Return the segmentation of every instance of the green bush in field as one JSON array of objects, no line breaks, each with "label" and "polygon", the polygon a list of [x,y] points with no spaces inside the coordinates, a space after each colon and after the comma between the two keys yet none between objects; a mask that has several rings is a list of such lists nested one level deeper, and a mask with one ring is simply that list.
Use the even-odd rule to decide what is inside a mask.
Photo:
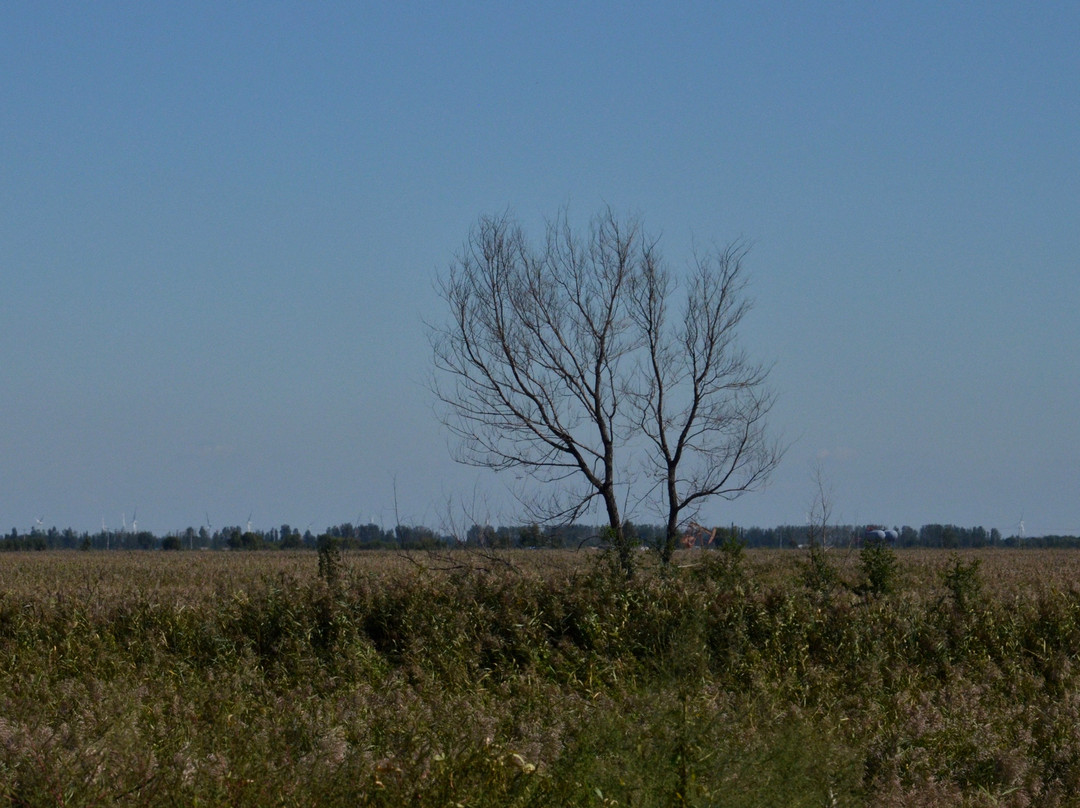
[{"label": "green bush in field", "polygon": [[957,556],[952,556],[949,565],[941,573],[941,578],[952,598],[953,605],[961,611],[968,611],[975,603],[981,594],[982,582],[978,572],[981,561],[977,557],[966,564]]},{"label": "green bush in field", "polygon": [[829,597],[840,583],[840,577],[837,570],[831,562],[826,547],[819,543],[812,543],[808,548],[803,562],[802,577],[805,586],[812,592],[821,597]]},{"label": "green bush in field", "polygon": [[341,544],[341,539],[324,534],[318,541],[317,551],[318,555],[318,576],[330,586],[336,586],[340,581],[343,562]]},{"label": "green bush in field", "polygon": [[899,565],[895,551],[884,541],[871,540],[866,542],[860,551],[860,566],[865,579],[864,590],[872,594],[879,595],[888,594],[894,591],[899,573]]}]

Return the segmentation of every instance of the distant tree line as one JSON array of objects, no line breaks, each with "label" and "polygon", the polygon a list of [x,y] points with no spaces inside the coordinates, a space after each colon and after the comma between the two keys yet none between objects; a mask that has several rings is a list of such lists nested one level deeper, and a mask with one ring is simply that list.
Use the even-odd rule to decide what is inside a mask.
[{"label": "distant tree line", "polygon": [[[980,526],[970,528],[947,524],[926,524],[918,529],[909,526],[893,527],[878,525],[829,525],[825,530],[827,544],[833,546],[860,546],[867,531],[880,528],[891,531],[897,537],[891,541],[897,547],[972,548],[994,546],[1011,546],[1020,543],[1017,537],[1004,538],[996,528],[988,530]],[[822,532],[821,526],[789,525],[770,528],[753,527],[740,532],[745,544],[752,547],[799,547],[810,543],[813,531]],[[1024,539],[1024,545],[1034,544],[1035,539]],[[1076,537],[1076,546],[1080,546],[1080,537]]]},{"label": "distant tree line", "polygon": [[[77,532],[72,529],[36,528],[24,533],[14,528],[0,539],[0,550],[239,550],[318,549],[320,538],[329,537],[342,549],[368,550],[387,549],[443,549],[461,547],[504,549],[575,548],[604,546],[603,527],[579,524],[498,526],[473,524],[457,536],[422,526],[399,525],[389,529],[371,523],[356,525],[346,522],[316,534],[309,529],[302,531],[287,524],[268,530],[229,526],[214,530],[204,526],[158,536],[149,531],[120,531]],[[1080,536],[1050,535],[1036,537],[1002,536],[999,530],[934,523],[915,528],[908,526],[889,528],[896,533],[895,546],[951,549],[993,547],[1080,548]],[[770,528],[729,526],[716,528],[696,537],[696,545],[718,546],[733,539],[748,547],[790,549],[810,545],[816,528],[808,525],[784,525]],[[623,525],[625,534],[634,546],[659,549],[667,538],[666,526],[627,523]],[[859,547],[867,530],[879,525],[829,525],[825,544],[837,547]]]},{"label": "distant tree line", "polygon": [[[471,525],[460,537],[421,526],[401,525],[385,529],[372,523],[356,525],[346,522],[316,534],[309,529],[302,531],[287,524],[267,530],[228,526],[213,530],[193,527],[159,536],[149,531],[106,530],[94,532],[77,532],[72,529],[35,528],[25,533],[14,528],[0,539],[0,550],[45,550],[66,549],[89,550],[238,550],[317,549],[321,538],[332,538],[341,549],[430,549],[462,546],[500,548],[538,547],[563,548],[599,544],[600,528],[578,524],[542,527],[536,524],[516,527]],[[653,541],[659,535],[660,527],[640,528],[642,537]],[[627,522],[628,530],[639,530]]]}]

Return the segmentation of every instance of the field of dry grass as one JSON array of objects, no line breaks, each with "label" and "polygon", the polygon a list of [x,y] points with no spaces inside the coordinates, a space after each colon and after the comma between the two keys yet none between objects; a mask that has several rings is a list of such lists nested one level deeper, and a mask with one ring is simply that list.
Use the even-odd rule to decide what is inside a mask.
[{"label": "field of dry grass", "polygon": [[0,565],[0,799],[12,805],[671,805],[1074,805],[1080,798],[1080,554],[1067,551],[901,551],[891,559],[832,549],[816,559],[797,551],[737,551],[681,553],[671,569],[660,569],[646,553],[629,581],[599,552],[520,551],[489,555],[357,553],[335,558],[332,577],[313,552],[8,553]]}]

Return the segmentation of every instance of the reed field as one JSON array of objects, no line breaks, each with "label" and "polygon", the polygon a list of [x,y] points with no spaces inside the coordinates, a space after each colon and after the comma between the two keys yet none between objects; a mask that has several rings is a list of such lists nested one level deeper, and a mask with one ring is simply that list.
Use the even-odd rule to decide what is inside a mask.
[{"label": "reed field", "polygon": [[600,551],[416,552],[99,552],[9,553],[0,558],[0,802],[20,806],[160,805],[213,806],[1060,806],[1080,804],[1080,552],[1047,550],[745,551],[732,547],[684,553],[665,569],[643,552],[630,579]]}]

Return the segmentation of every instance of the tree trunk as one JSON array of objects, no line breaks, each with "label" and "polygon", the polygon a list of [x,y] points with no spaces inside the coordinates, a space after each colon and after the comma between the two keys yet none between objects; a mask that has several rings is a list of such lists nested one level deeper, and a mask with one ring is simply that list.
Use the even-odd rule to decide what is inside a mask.
[{"label": "tree trunk", "polygon": [[614,488],[609,485],[603,490],[603,497],[609,521],[608,530],[609,534],[608,539],[609,544],[615,549],[620,567],[627,577],[632,575],[634,568],[633,550],[630,546],[620,517],[619,510]]},{"label": "tree trunk", "polygon": [[674,474],[669,472],[667,483],[667,492],[668,514],[665,539],[661,554],[662,561],[665,565],[670,563],[678,543],[679,536],[678,531],[679,503]]}]

